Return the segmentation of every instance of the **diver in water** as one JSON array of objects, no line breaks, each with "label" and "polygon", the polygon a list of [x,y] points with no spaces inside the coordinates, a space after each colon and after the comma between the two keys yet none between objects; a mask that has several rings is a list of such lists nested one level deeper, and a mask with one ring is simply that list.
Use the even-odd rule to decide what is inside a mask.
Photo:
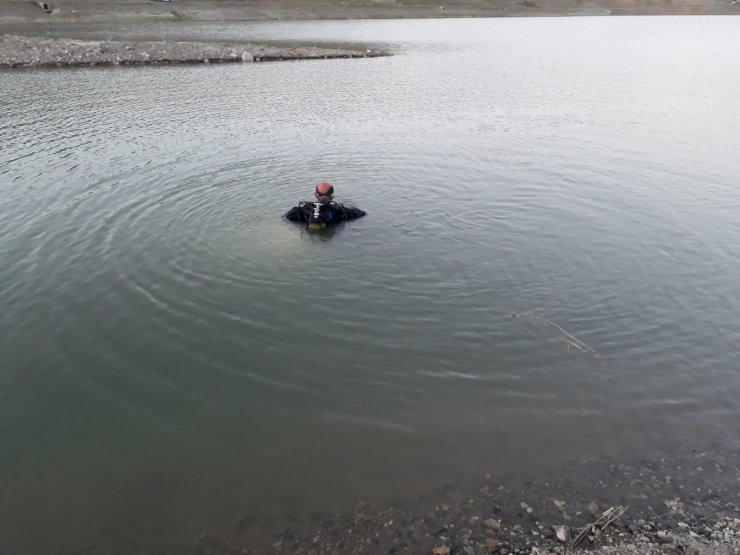
[{"label": "diver in water", "polygon": [[303,202],[286,213],[284,217],[291,221],[305,223],[309,230],[320,230],[344,221],[353,220],[365,216],[366,212],[357,208],[349,207],[334,202],[334,188],[329,182],[320,182],[315,189],[316,202]]}]

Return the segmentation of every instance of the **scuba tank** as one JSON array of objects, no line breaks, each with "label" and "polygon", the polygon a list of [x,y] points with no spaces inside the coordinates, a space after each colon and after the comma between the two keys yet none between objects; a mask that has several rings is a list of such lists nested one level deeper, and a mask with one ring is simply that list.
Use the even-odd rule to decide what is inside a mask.
[{"label": "scuba tank", "polygon": [[308,221],[307,227],[309,231],[319,231],[326,227],[326,223],[322,219],[321,208],[322,204],[317,202],[312,204],[313,205]]},{"label": "scuba tank", "polygon": [[311,203],[307,203],[307,208],[311,209],[307,224],[307,229],[310,231],[319,231],[334,223],[335,217],[335,213],[334,209],[336,205],[332,202],[322,202],[320,197],[319,202]]}]

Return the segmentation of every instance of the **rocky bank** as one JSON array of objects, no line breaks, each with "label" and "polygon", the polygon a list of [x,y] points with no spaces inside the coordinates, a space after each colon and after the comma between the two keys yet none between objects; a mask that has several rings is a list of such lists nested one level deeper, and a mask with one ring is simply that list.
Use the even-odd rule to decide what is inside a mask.
[{"label": "rocky bank", "polygon": [[[275,553],[382,554],[404,553],[442,555],[561,555],[594,552],[613,555],[639,554],[644,555],[740,555],[740,450],[720,448],[669,453],[628,463],[600,459],[578,462],[549,471],[498,477],[488,474],[476,480],[391,505],[373,507],[360,503],[353,512],[319,521],[261,522],[272,532],[270,545],[255,545],[257,522],[247,521],[228,539],[222,537],[209,545],[207,536],[200,538],[195,553],[266,553],[268,548]],[[589,528],[578,543],[579,534],[612,507],[622,507],[626,511],[605,528]]]},{"label": "rocky bank", "polygon": [[372,50],[329,49],[310,46],[282,47],[240,43],[166,42],[108,41],[89,41],[4,35],[0,37],[0,67],[77,66],[143,64],[250,62],[339,58],[362,58],[388,55],[383,52]]},{"label": "rocky bank", "polygon": [[[585,555],[591,553],[611,555],[740,555],[740,445],[735,444],[703,449],[684,449],[627,462],[598,458],[570,463],[553,469],[532,469],[513,475],[497,476],[494,471],[412,497],[404,496],[381,504],[359,500],[355,506],[292,516],[246,515],[217,529],[195,532],[191,543],[178,545],[149,545],[141,553],[205,555],[346,555],[371,554],[480,555]],[[605,526],[593,526],[605,512],[620,507],[620,515]],[[117,553],[115,546],[96,545],[89,553],[101,555]]]}]

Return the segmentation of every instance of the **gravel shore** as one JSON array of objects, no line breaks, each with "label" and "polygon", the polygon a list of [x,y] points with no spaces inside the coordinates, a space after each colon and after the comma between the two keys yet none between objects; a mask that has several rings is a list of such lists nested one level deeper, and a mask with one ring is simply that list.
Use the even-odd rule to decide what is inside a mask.
[{"label": "gravel shore", "polygon": [[[738,444],[697,450],[682,450],[626,463],[601,458],[573,463],[553,469],[534,470],[503,476],[488,474],[449,484],[416,496],[403,496],[380,504],[357,500],[353,506],[291,515],[246,514],[213,528],[157,539],[126,532],[126,522],[110,530],[108,539],[99,538],[75,547],[60,545],[52,552],[61,555],[119,555],[131,553],[145,555],[599,555],[740,555],[740,448]],[[604,527],[591,527],[602,515],[617,507],[625,510]]]},{"label": "gravel shore", "polygon": [[282,47],[237,43],[167,42],[89,41],[3,35],[0,39],[0,67],[74,66],[185,63],[259,62],[263,61],[374,57],[388,55],[382,52],[371,50],[328,49],[309,46],[291,47]]},{"label": "gravel shore", "polygon": [[[447,555],[573,555],[591,553],[610,555],[736,555],[740,553],[740,448],[737,444],[698,450],[681,450],[627,463],[604,459],[577,462],[559,468],[504,476],[485,475],[410,498],[406,497],[380,505],[359,501],[353,508],[292,518],[282,517],[247,516],[218,530],[202,531],[191,544],[172,547],[152,546],[151,554],[248,555],[271,553],[283,555],[414,554]],[[623,507],[626,511],[603,529],[589,529],[580,542],[575,542],[582,530],[611,508]]]}]

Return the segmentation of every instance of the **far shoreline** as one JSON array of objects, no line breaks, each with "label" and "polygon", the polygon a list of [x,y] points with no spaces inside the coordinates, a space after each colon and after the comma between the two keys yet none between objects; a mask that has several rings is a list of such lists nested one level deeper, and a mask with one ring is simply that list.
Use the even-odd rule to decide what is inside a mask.
[{"label": "far shoreline", "polygon": [[387,52],[372,49],[324,48],[309,46],[278,47],[251,43],[220,42],[136,41],[110,40],[101,41],[14,35],[0,35],[0,68],[59,67],[180,64],[245,63],[276,61],[387,57]]},{"label": "far shoreline", "polygon": [[490,3],[468,0],[301,0],[286,2],[279,0],[251,0],[248,4],[235,0],[58,0],[0,0],[0,68],[37,67],[73,67],[96,65],[143,65],[245,62],[339,58],[363,58],[391,55],[388,51],[354,45],[320,46],[309,43],[281,46],[269,45],[269,41],[245,44],[212,41],[138,40],[125,35],[117,40],[77,40],[75,29],[81,25],[93,30],[111,25],[136,25],[165,24],[174,26],[186,23],[373,20],[623,16],[648,15],[721,15],[740,14],[739,0],[687,0],[679,4],[666,0],[495,0]]},{"label": "far shoreline", "polygon": [[469,0],[298,0],[287,2],[280,0],[253,0],[248,3],[231,0],[104,0],[97,2],[89,0],[0,0],[0,28],[8,24],[29,23],[53,26],[68,23],[108,23],[206,21],[251,22],[255,21],[387,19],[538,17],[617,16],[654,15],[740,15],[740,2],[731,0],[685,0],[679,3],[668,0],[496,0],[489,2]]}]

